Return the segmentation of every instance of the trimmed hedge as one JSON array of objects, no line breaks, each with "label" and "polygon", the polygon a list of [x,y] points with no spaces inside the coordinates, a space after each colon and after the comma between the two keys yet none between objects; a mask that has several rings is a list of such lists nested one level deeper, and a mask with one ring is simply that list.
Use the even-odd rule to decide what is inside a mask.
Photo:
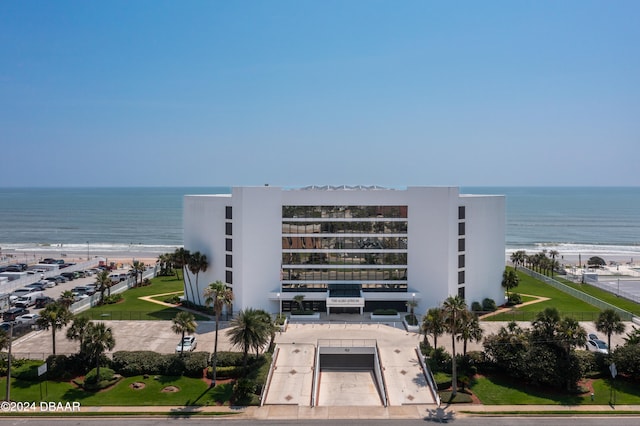
[{"label": "trimmed hedge", "polygon": [[375,309],[373,312],[374,315],[389,315],[389,316],[398,314],[398,311],[395,309]]},{"label": "trimmed hedge", "polygon": [[217,351],[217,361],[216,363],[217,367],[241,366],[243,362],[243,354],[240,352],[233,352]]},{"label": "trimmed hedge", "polygon": [[113,354],[112,367],[120,374],[127,377],[147,374],[156,375],[185,376],[198,378],[202,376],[203,371],[207,366],[209,356],[209,352],[198,352],[179,354],[161,354],[150,351],[118,351]]}]

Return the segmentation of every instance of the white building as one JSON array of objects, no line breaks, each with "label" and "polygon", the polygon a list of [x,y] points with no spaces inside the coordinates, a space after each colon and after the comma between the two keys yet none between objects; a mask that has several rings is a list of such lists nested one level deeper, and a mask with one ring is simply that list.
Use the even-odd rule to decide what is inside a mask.
[{"label": "white building", "polygon": [[418,301],[417,314],[439,305],[450,295],[462,295],[468,304],[490,298],[500,303],[504,296],[501,283],[505,262],[505,196],[465,195],[454,187],[410,187],[400,190],[371,187],[311,187],[293,189],[265,186],[260,187],[233,187],[231,194],[189,195],[184,198],[184,247],[192,252],[199,251],[207,256],[210,267],[199,275],[198,291],[202,294],[209,283],[219,280],[230,285],[234,294],[233,312],[250,307],[273,312],[295,310],[294,295],[304,295],[304,307],[323,312],[366,312],[381,308],[392,308],[405,312],[407,300]]}]

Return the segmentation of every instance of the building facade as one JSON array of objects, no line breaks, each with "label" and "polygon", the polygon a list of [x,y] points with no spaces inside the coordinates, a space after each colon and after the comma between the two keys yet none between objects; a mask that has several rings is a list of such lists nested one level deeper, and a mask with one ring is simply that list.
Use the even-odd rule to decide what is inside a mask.
[{"label": "building facade", "polygon": [[331,313],[362,313],[385,307],[405,312],[407,301],[415,301],[417,314],[439,305],[450,295],[462,295],[469,304],[489,297],[500,304],[504,297],[501,281],[505,263],[505,201],[503,196],[460,194],[456,187],[410,187],[400,190],[375,187],[310,187],[293,189],[266,186],[262,187],[233,187],[231,194],[189,195],[184,197],[184,247],[192,252],[199,251],[208,257],[209,269],[200,273],[197,290],[201,295],[209,283],[219,280],[229,285],[234,293],[233,312],[250,307],[263,309],[274,313],[299,309],[294,297],[302,295],[305,309]]}]

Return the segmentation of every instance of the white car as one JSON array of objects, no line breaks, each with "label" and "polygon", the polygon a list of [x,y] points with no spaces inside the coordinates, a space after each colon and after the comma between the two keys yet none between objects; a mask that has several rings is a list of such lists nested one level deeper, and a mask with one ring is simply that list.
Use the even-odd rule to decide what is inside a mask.
[{"label": "white car", "polygon": [[181,353],[182,351],[186,352],[190,352],[194,351],[197,345],[197,342],[195,336],[185,336],[183,340],[177,344],[175,351],[177,353]]},{"label": "white car", "polygon": [[31,314],[27,314],[17,317],[15,321],[18,324],[22,324],[31,325],[36,324],[37,319],[40,317],[39,315],[34,313],[29,313]]},{"label": "white car", "polygon": [[587,350],[594,352],[602,353],[605,354],[609,354],[609,350],[608,346],[604,341],[595,339],[596,340],[588,340],[586,346],[587,346]]}]

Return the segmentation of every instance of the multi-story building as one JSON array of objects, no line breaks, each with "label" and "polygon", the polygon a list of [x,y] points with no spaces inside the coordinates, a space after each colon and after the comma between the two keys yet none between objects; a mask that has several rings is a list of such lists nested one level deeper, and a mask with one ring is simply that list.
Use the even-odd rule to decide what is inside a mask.
[{"label": "multi-story building", "polygon": [[348,312],[361,313],[384,307],[405,311],[408,300],[417,302],[416,313],[441,304],[449,295],[462,295],[468,303],[490,298],[501,304],[504,295],[501,284],[505,261],[505,201],[503,196],[472,195],[462,194],[454,187],[409,187],[405,189],[387,189],[379,187],[307,187],[295,190],[264,186],[260,187],[233,187],[231,194],[189,195],[184,198],[184,247],[192,252],[199,251],[207,256],[210,267],[199,275],[197,290],[201,295],[209,283],[219,280],[229,285],[234,293],[234,311],[251,307],[274,312],[298,309],[293,297],[303,295],[305,308],[328,313]]}]

